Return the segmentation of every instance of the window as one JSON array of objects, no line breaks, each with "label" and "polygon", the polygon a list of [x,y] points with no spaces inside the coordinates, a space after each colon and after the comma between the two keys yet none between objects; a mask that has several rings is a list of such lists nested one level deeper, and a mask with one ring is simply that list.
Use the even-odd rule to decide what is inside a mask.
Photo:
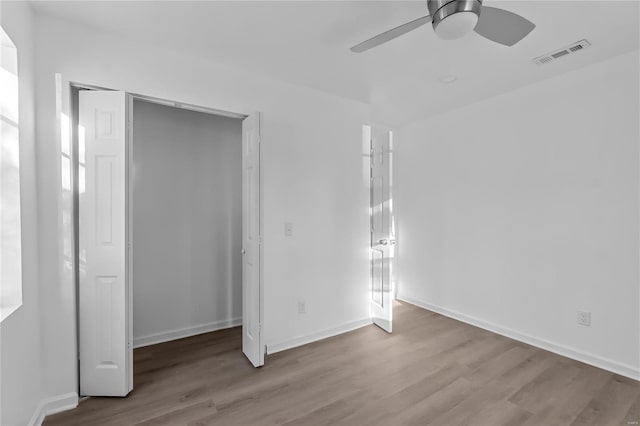
[{"label": "window", "polygon": [[22,304],[22,269],[19,161],[18,73],[17,48],[4,30],[0,26],[0,41],[1,45],[0,68],[0,122],[0,232],[1,236],[0,253],[0,321],[6,318]]}]

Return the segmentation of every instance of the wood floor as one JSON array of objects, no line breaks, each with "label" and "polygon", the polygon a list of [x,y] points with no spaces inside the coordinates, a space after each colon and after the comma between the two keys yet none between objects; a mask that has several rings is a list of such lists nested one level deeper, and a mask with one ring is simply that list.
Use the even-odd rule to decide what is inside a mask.
[{"label": "wood floor", "polygon": [[45,425],[366,425],[560,425],[637,425],[640,420],[640,383],[509,339],[406,304],[398,303],[394,313],[394,333],[389,336],[375,325],[291,350],[267,356],[265,366],[255,370],[241,354],[241,329],[235,328],[134,350],[135,390],[126,398],[87,398],[74,410],[47,417]]}]

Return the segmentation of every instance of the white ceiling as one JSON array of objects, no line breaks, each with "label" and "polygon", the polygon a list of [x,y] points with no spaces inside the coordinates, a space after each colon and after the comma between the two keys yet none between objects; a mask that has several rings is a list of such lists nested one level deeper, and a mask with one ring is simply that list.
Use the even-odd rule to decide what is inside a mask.
[{"label": "white ceiling", "polygon": [[[402,123],[470,103],[640,48],[640,3],[636,1],[517,1],[485,0],[485,4],[506,9],[520,14],[537,24],[537,28],[514,48],[498,45],[473,33],[457,41],[440,41],[428,25],[380,47],[361,54],[350,53],[349,47],[376,34],[425,14],[426,1],[228,1],[129,1],[113,2],[91,1],[40,1],[32,3],[37,13],[51,15],[136,40],[209,57],[215,61],[260,73],[285,81],[374,104],[376,111],[392,123]],[[592,48],[544,66],[534,65],[531,59],[584,38],[592,42]],[[458,76],[454,84],[443,84],[438,78],[451,74]]]}]

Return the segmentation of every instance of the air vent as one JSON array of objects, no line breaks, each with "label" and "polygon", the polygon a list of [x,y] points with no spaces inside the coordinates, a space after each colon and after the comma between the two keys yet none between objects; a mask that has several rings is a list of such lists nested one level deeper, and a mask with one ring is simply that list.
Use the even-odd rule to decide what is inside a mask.
[{"label": "air vent", "polygon": [[552,52],[538,57],[532,60],[538,65],[542,65],[547,64],[563,57],[576,53],[585,49],[592,45],[585,39],[583,39],[566,47]]}]

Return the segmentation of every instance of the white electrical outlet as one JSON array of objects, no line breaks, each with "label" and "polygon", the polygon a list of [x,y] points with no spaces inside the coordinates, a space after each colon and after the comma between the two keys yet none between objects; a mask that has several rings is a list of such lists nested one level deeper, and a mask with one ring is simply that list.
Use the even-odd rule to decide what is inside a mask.
[{"label": "white electrical outlet", "polygon": [[578,324],[586,326],[590,326],[591,324],[591,312],[582,311],[578,311],[577,314],[577,320]]},{"label": "white electrical outlet", "polygon": [[306,302],[304,301],[298,301],[298,314],[305,314],[306,312]]},{"label": "white electrical outlet", "polygon": [[287,237],[292,237],[293,235],[293,224],[290,222],[286,222],[284,228],[284,235]]}]

